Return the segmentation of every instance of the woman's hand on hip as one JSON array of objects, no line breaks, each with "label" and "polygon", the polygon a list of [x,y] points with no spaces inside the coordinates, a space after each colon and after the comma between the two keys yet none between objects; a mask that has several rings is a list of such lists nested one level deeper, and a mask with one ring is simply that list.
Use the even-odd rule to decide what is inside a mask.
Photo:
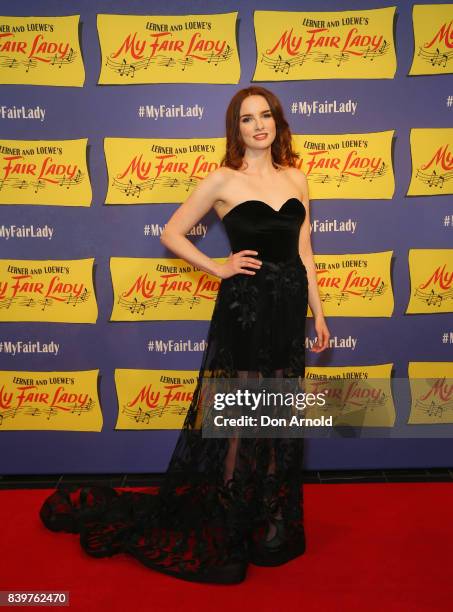
[{"label": "woman's hand on hip", "polygon": [[219,264],[219,268],[217,274],[220,278],[225,279],[237,274],[255,275],[256,273],[254,270],[261,268],[262,262],[258,259],[250,256],[253,255],[258,255],[257,251],[245,249],[233,254],[231,252],[224,264]]}]

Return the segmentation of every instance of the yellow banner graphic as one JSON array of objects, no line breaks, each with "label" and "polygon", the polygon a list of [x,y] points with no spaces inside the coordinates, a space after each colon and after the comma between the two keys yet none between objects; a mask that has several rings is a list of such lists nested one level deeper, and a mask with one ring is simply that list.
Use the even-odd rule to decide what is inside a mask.
[{"label": "yellow banner graphic", "polygon": [[91,206],[92,192],[86,161],[87,139],[51,141],[45,140],[0,140],[0,204],[15,204],[77,206]]},{"label": "yellow banner graphic", "polygon": [[0,259],[0,321],[5,322],[28,321],[36,321],[78,323],[96,323],[98,312],[93,283],[93,270],[94,258],[76,260],[24,260]]},{"label": "yellow banner graphic", "polygon": [[411,407],[408,424],[433,424],[440,423],[449,424],[453,423],[453,362],[409,362],[408,367],[408,373],[411,390]]},{"label": "yellow banner graphic", "polygon": [[181,429],[195,390],[199,371],[115,369],[115,382],[118,398],[119,411],[115,429]]},{"label": "yellow banner graphic", "polygon": [[410,135],[410,144],[412,164],[412,173],[407,195],[421,196],[430,195],[445,195],[453,193],[453,128],[412,128]]},{"label": "yellow banner graphic", "polygon": [[101,431],[103,419],[98,396],[97,386],[99,370],[89,370],[85,371],[52,371],[48,372],[24,371],[0,371],[0,430],[40,430]]},{"label": "yellow banner graphic", "polygon": [[453,4],[445,4],[423,5],[417,4],[413,6],[414,54],[409,74],[418,75],[447,74],[453,72]]},{"label": "yellow banner graphic", "polygon": [[317,12],[255,11],[254,21],[257,51],[257,61],[253,81],[274,81],[312,79],[346,79],[394,78],[396,70],[396,57],[393,36],[393,25],[396,6],[370,10]]},{"label": "yellow banner graphic", "polygon": [[391,147],[394,130],[382,132],[360,134],[316,135],[294,135],[294,147],[300,156],[297,166],[306,174],[309,184],[311,199],[391,199],[394,193],[395,185],[391,153]]},{"label": "yellow banner graphic", "polygon": [[[198,269],[181,259],[152,258],[131,258],[111,257],[110,266],[114,295],[114,303],[110,321],[177,320],[210,320],[211,318],[221,279]],[[214,261],[223,262],[226,258],[213,258]]]},{"label": "yellow banner graphic", "polygon": [[308,393],[319,394],[323,393],[325,400],[325,406],[314,405],[307,407],[303,416],[310,418],[319,418],[323,416],[332,416],[333,426],[368,427],[393,427],[396,419],[396,413],[391,390],[391,374],[393,363],[372,366],[314,367],[307,367],[304,383],[304,391]]},{"label": "yellow banner graphic", "polygon": [[40,16],[24,17],[0,16],[0,84],[16,84],[83,87],[85,77],[85,72],[79,42],[79,15],[55,17]]},{"label": "yellow banner graphic", "polygon": [[408,314],[425,313],[453,312],[453,249],[410,249],[408,258],[411,288],[410,299],[406,310]]},{"label": "yellow banner graphic", "polygon": [[185,200],[201,179],[220,166],[220,162],[225,152],[225,138],[185,139],[159,139],[105,138],[104,147],[109,179],[109,185],[105,204],[179,203]]},{"label": "yellow banner graphic", "polygon": [[240,73],[240,65],[236,42],[236,27],[237,11],[225,14],[144,16],[100,14],[96,17],[102,56],[102,63],[98,84],[163,83],[211,83],[234,84],[239,83]]},{"label": "yellow banner graphic", "polygon": [[[331,255],[320,254],[314,256],[317,272],[318,288],[325,316],[379,317],[391,317],[394,307],[394,302],[390,274],[390,264],[393,251],[376,253],[339,254]],[[309,306],[307,316],[313,316]]]}]

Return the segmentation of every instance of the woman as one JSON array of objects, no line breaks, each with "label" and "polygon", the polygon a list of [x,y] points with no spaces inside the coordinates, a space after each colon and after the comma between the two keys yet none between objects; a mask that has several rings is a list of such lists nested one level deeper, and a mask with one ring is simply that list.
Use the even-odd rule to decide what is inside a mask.
[{"label": "woman", "polygon": [[[40,517],[51,530],[80,533],[81,544],[88,553],[99,558],[126,551],[148,567],[186,580],[227,584],[243,581],[249,563],[274,567],[303,554],[305,548],[301,481],[303,438],[201,437],[203,382],[214,379],[299,379],[305,376],[305,323],[308,301],[313,313],[317,338],[312,350],[318,353],[328,347],[329,333],[323,316],[310,241],[308,186],[305,175],[295,167],[297,156],[292,149],[291,134],[278,98],[265,88],[253,86],[235,93],[226,114],[227,148],[221,167],[207,176],[169,220],[160,240],[174,253],[196,267],[221,278],[196,390],[158,495],[120,491],[106,487],[60,488],[44,502]],[[225,262],[220,264],[201,252],[186,238],[186,233],[213,207],[226,228],[232,250]]]}]

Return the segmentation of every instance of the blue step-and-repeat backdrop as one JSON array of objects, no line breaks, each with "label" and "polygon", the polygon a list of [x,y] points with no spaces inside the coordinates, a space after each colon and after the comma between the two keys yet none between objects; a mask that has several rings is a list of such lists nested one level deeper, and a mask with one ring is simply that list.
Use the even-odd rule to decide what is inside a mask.
[{"label": "blue step-and-repeat backdrop", "polygon": [[[197,379],[220,279],[202,272],[167,251],[159,239],[166,221],[201,179],[219,166],[225,147],[225,109],[234,92],[255,83],[274,91],[282,102],[309,185],[312,239],[321,299],[331,334],[330,348],[319,355],[309,350],[316,338],[311,311],[307,320],[307,379],[346,379],[339,417],[345,426],[334,438],[306,440],[306,469],[434,467],[452,465],[453,379],[453,4],[400,2],[328,1],[154,2],[24,0],[3,5],[0,24],[0,474],[163,472],[167,467]],[[187,237],[208,256],[221,259],[229,254],[229,244],[222,224],[213,209],[191,229]],[[391,394],[392,380],[418,381],[407,404]],[[373,396],[360,387],[360,381],[378,379],[388,392]],[[406,434],[391,435],[399,425]]]}]

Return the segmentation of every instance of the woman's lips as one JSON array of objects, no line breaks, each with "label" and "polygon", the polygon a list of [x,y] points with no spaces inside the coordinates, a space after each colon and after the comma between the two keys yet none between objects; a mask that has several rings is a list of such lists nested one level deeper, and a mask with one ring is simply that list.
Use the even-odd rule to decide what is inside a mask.
[{"label": "woman's lips", "polygon": [[259,135],[255,135],[254,138],[258,140],[262,140],[266,138],[267,138],[267,134],[257,134]]}]

